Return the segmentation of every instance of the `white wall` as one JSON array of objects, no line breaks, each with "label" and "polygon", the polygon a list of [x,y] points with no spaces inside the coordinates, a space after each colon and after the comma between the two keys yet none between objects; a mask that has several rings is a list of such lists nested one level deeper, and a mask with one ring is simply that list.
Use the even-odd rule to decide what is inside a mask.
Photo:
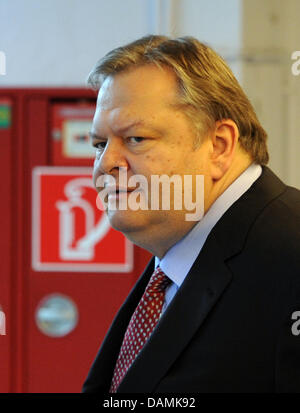
[{"label": "white wall", "polygon": [[150,29],[145,14],[145,5],[140,0],[99,0],[0,0],[0,49],[6,53],[6,76],[0,78],[1,84],[10,85],[79,85],[83,84],[89,70],[98,58],[111,48],[117,46],[122,42],[126,42],[144,34]]},{"label": "white wall", "polygon": [[284,7],[282,0],[243,0],[243,48],[242,52],[243,58],[242,70],[244,87],[254,106],[260,120],[269,135],[268,142],[270,154],[270,166],[286,183],[300,188],[300,95],[300,75],[296,76],[292,74],[291,67],[294,62],[291,58],[292,51],[300,50],[300,0],[285,0]]},{"label": "white wall", "polygon": [[300,151],[300,140],[298,136],[300,118],[299,114],[300,100],[300,75],[296,78],[291,75],[291,66],[290,55],[293,50],[300,50],[300,4],[299,0],[285,0],[283,9],[281,0],[99,0],[0,0],[0,50],[6,53],[6,76],[0,75],[0,86],[84,86],[87,75],[98,59],[111,49],[144,35],[152,33],[176,36],[191,35],[212,46],[227,60],[248,94],[256,109],[260,120],[268,133],[271,158],[270,165],[280,177],[289,183],[300,187],[300,169],[297,164]]},{"label": "white wall", "polygon": [[0,76],[0,86],[23,86],[84,85],[87,74],[98,59],[111,49],[149,33],[178,35],[193,35],[228,54],[239,47],[240,0],[118,0],[0,0],[0,50],[6,53],[6,76]]}]

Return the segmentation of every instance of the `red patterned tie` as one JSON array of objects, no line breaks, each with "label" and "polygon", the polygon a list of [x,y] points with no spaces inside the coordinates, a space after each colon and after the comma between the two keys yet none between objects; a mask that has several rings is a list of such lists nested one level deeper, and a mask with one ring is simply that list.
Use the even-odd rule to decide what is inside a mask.
[{"label": "red patterned tie", "polygon": [[144,293],[135,311],[132,316],[126,331],[117,361],[115,368],[110,390],[110,393],[115,393],[122,380],[154,329],[159,319],[164,301],[165,290],[171,281],[158,266],[152,275]]}]

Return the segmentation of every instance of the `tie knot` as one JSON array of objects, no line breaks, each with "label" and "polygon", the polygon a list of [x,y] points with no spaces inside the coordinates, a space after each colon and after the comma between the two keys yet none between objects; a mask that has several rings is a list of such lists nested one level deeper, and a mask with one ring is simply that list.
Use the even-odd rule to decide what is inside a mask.
[{"label": "tie knot", "polygon": [[146,290],[148,293],[157,292],[163,292],[171,283],[171,281],[161,269],[159,266],[158,266],[152,275],[149,282],[147,287]]}]

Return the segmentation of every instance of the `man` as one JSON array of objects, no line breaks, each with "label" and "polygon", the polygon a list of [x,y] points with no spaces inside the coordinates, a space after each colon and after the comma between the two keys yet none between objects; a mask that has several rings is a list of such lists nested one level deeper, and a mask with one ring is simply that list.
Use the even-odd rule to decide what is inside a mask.
[{"label": "man", "polygon": [[[98,191],[107,190],[106,212],[112,226],[138,245],[150,251],[154,256],[116,316],[95,360],[83,387],[85,392],[300,392],[300,328],[297,323],[300,314],[300,192],[281,182],[266,165],[268,161],[266,134],[259,122],[250,103],[225,62],[213,51],[193,38],[170,39],[163,36],[149,36],[112,51],[99,61],[89,77],[89,83],[99,91],[91,135],[96,151],[94,182]],[[176,174],[179,178],[204,176],[203,216],[196,220],[186,219],[188,208],[176,209],[172,200],[170,209],[132,208],[118,208],[122,200],[128,200],[136,189],[144,206],[151,205],[151,177],[165,175],[171,177]],[[143,175],[149,184],[148,189],[130,184],[131,177]],[[190,189],[194,200],[200,188],[191,185]],[[126,171],[127,182],[121,184],[120,171]],[[113,193],[110,178],[115,178],[117,193]],[[163,282],[157,290],[152,286],[159,280]]]}]

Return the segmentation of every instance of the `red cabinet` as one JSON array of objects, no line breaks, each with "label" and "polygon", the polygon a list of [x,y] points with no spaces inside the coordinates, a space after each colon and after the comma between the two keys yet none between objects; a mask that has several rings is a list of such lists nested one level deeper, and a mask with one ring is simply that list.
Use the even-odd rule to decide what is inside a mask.
[{"label": "red cabinet", "polygon": [[103,212],[96,209],[96,194],[90,183],[93,160],[86,132],[92,119],[96,98],[96,94],[88,89],[0,89],[0,167],[1,171],[0,200],[1,231],[0,246],[0,308],[5,315],[6,328],[5,335],[0,335],[0,392],[80,392],[83,381],[112,319],[150,258],[149,253],[131,244],[119,233],[107,226]]}]

